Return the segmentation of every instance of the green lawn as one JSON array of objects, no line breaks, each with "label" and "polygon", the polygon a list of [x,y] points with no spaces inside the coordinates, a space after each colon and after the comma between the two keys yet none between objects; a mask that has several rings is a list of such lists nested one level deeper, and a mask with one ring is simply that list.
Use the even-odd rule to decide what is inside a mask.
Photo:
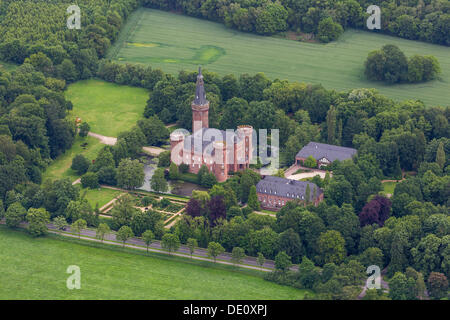
[{"label": "green lawn", "polygon": [[83,189],[81,190],[81,194],[86,193],[85,197],[94,209],[97,202],[99,207],[100,208],[118,196],[122,193],[121,191],[105,188],[102,188],[98,189]]},{"label": "green lawn", "polygon": [[393,194],[394,192],[395,187],[397,183],[395,182],[385,182],[381,185],[383,186],[383,191],[388,194]]},{"label": "green lawn", "polygon": [[[68,177],[73,181],[80,177],[71,169],[72,159],[78,154],[82,154],[90,160],[94,160],[97,156],[98,152],[105,146],[100,143],[98,139],[91,137],[82,138],[77,136],[73,145],[71,149],[67,150],[64,154],[55,159],[46,170],[43,174],[43,180],[48,179],[54,180]],[[82,147],[84,143],[88,143],[86,147]]]},{"label": "green lawn", "polygon": [[143,118],[144,111],[149,94],[147,90],[140,88],[119,85],[98,80],[87,80],[77,82],[69,86],[65,96],[75,105],[70,116],[81,118],[83,122],[88,122],[92,132],[111,137],[117,137],[119,133],[131,129],[139,119]]},{"label": "green lawn", "polygon": [[[227,28],[222,24],[162,11],[141,8],[132,14],[115,44],[108,52],[108,57],[123,62],[131,62],[148,64],[155,68],[160,68],[167,72],[176,73],[181,69],[196,70],[200,64],[209,70],[223,75],[231,73],[235,74],[264,72],[267,76],[273,79],[277,78],[310,83],[321,83],[328,89],[344,90],[363,87],[376,88],[384,94],[396,100],[420,99],[430,105],[448,105],[450,100],[450,48],[421,42],[402,39],[359,30],[348,30],[338,41],[328,44],[306,43],[274,37],[266,37],[240,32]],[[369,52],[376,49],[387,43],[393,43],[399,46],[408,57],[414,54],[434,55],[439,61],[442,69],[442,79],[422,84],[406,84],[389,86],[380,83],[367,81],[364,76],[364,62]]]},{"label": "green lawn", "polygon": [[[0,225],[0,246],[2,271],[0,275],[0,299],[302,299],[306,291],[279,285],[263,280],[257,271],[237,271],[232,267],[214,265],[209,262],[196,262],[183,258],[171,257],[159,254],[153,254],[146,256],[145,252],[139,253],[135,250],[106,247],[106,245],[88,243],[77,240],[58,240],[58,236],[53,236],[35,239],[20,231],[12,231]],[[69,265],[76,265],[80,267],[81,275],[81,290],[67,290],[66,281],[69,276],[66,272]]]}]

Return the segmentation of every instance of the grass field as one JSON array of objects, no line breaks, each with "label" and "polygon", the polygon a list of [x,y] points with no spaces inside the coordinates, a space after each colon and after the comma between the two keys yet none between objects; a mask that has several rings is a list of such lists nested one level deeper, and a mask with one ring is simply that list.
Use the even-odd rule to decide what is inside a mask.
[{"label": "grass field", "polygon": [[[58,240],[58,236],[53,236],[35,239],[20,231],[12,231],[0,225],[0,251],[2,271],[0,275],[0,299],[169,299],[302,299],[306,291],[279,285],[263,280],[257,271],[237,271],[231,266],[214,265],[210,262],[196,262],[183,258],[171,257],[159,254],[153,254],[146,256],[145,252],[138,253],[130,249],[112,248],[99,244],[91,244],[77,240]],[[69,276],[66,272],[68,265],[76,265],[80,267],[81,275],[81,290],[67,290],[66,281]]]},{"label": "grass field", "polygon": [[74,105],[71,116],[81,118],[83,122],[88,122],[92,132],[106,136],[113,137],[117,137],[119,133],[131,129],[139,119],[143,118],[143,114],[148,98],[148,91],[144,89],[140,88],[119,85],[98,80],[87,80],[77,82],[69,86],[66,92],[66,96]]},{"label": "grass field", "polygon": [[[46,170],[43,174],[43,180],[48,179],[56,180],[68,177],[73,181],[80,177],[70,168],[72,164],[72,159],[78,154],[83,154],[87,159],[91,160],[95,159],[98,153],[104,146],[104,145],[100,143],[98,139],[91,137],[82,138],[77,136],[73,145],[71,149],[67,150],[64,154],[55,159]],[[83,147],[86,142],[87,146]]]},{"label": "grass field", "polygon": [[393,194],[394,192],[395,187],[397,183],[398,182],[385,182],[381,185],[383,186],[383,191],[388,194]]},{"label": "grass field", "polygon": [[[221,24],[167,12],[142,8],[133,13],[122,31],[118,40],[108,53],[108,57],[119,61],[149,64],[153,67],[160,68],[166,72],[176,73],[180,70],[196,70],[200,64],[210,71],[223,75],[231,73],[235,74],[264,72],[268,77],[311,83],[321,83],[328,89],[344,90],[365,87],[376,88],[384,94],[396,100],[420,99],[429,105],[449,105],[450,97],[450,48],[357,30],[348,30],[338,41],[328,44],[306,43],[274,37],[266,37],[239,32],[227,28]],[[366,80],[364,76],[364,62],[369,52],[376,49],[387,43],[397,44],[408,57],[414,54],[434,55],[439,61],[442,69],[442,79],[422,84],[406,84],[389,86]]]},{"label": "grass field", "polygon": [[105,188],[101,188],[99,189],[82,189],[80,194],[82,194],[86,192],[85,198],[86,198],[93,208],[95,208],[96,204],[98,203],[99,208],[100,208],[118,196],[122,193],[121,191]]}]

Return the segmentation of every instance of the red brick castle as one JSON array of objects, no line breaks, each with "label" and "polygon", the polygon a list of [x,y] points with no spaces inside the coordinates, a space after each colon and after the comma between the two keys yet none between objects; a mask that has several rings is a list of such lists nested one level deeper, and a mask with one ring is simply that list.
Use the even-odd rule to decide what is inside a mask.
[{"label": "red brick castle", "polygon": [[225,131],[213,128],[209,128],[209,102],[206,98],[203,75],[200,67],[197,79],[195,98],[191,105],[192,109],[192,124],[193,132],[190,136],[178,130],[172,133],[170,137],[171,143],[171,161],[178,165],[182,163],[189,165],[189,172],[197,173],[203,164],[213,173],[219,182],[227,180],[229,173],[243,170],[249,167],[253,154],[252,142],[253,140],[253,128],[250,126],[239,126],[236,131],[228,129]]}]

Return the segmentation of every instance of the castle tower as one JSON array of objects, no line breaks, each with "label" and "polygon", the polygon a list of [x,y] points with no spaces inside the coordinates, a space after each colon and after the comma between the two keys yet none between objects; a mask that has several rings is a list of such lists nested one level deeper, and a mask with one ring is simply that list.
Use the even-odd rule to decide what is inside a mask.
[{"label": "castle tower", "polygon": [[228,176],[228,169],[227,156],[226,143],[221,141],[216,141],[218,142],[213,142],[213,146],[215,151],[216,157],[220,155],[222,160],[221,163],[215,163],[214,166],[214,175],[215,175],[218,182],[223,182],[227,180]]},{"label": "castle tower", "polygon": [[253,151],[253,145],[252,141],[253,135],[253,127],[249,125],[240,125],[242,126],[238,126],[238,133],[244,140],[244,146],[245,164],[248,169],[249,167],[251,159],[252,161]]},{"label": "castle tower", "polygon": [[201,67],[199,67],[199,71],[197,79],[196,88],[195,98],[191,105],[192,109],[192,118],[193,122],[192,129],[192,134],[199,130],[203,128],[209,128],[209,102],[206,98],[206,92],[205,92],[203,76],[201,71]]},{"label": "castle tower", "polygon": [[185,137],[183,133],[174,131],[170,136],[171,150],[171,161],[175,163],[176,165],[180,165],[183,161],[183,153],[184,141]]}]

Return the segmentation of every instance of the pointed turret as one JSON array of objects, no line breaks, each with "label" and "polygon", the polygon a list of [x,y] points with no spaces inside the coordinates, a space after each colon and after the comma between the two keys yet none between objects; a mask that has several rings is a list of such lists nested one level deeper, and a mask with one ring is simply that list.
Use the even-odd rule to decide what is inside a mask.
[{"label": "pointed turret", "polygon": [[204,82],[201,67],[199,67],[199,72],[197,78],[196,87],[196,91],[194,100],[192,103],[192,109],[193,123],[192,128],[194,133],[201,129],[209,127],[208,119],[209,111],[209,102],[206,98],[206,92],[204,86]]},{"label": "pointed turret", "polygon": [[204,82],[201,67],[199,67],[199,70],[197,78],[195,100],[194,98],[193,104],[200,106],[202,106],[208,104],[208,102],[206,99],[206,92],[204,86]]}]

